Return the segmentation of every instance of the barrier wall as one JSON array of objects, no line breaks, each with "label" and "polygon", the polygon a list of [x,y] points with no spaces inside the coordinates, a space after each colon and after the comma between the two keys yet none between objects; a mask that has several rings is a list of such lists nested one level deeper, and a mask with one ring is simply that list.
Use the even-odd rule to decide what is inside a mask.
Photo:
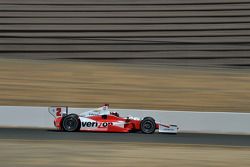
[{"label": "barrier wall", "polygon": [[[119,112],[121,116],[126,116],[130,115],[138,117],[150,116],[154,117],[158,121],[164,123],[177,124],[180,128],[180,132],[205,133],[231,134],[250,134],[250,113],[239,113],[217,112],[200,112],[178,111],[145,110],[122,109],[111,109],[111,111],[115,111]],[[0,106],[0,127],[21,127],[44,128],[53,128],[53,117],[48,111],[48,107],[31,107],[9,106]],[[69,108],[69,113],[81,113],[90,109],[84,108]]]}]

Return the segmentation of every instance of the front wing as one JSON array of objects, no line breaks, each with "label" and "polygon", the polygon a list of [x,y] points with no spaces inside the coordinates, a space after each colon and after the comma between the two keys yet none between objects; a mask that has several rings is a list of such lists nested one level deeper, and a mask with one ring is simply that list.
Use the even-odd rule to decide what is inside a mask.
[{"label": "front wing", "polygon": [[178,128],[179,129],[177,125],[167,125],[159,124],[159,133],[170,133],[175,134],[178,132]]}]

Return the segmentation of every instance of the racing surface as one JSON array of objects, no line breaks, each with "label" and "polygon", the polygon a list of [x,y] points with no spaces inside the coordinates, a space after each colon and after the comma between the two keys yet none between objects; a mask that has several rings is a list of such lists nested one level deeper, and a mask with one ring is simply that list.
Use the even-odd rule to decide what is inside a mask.
[{"label": "racing surface", "polygon": [[33,140],[52,140],[50,141],[57,140],[83,141],[104,142],[111,142],[142,143],[147,143],[178,144],[182,144],[213,145],[236,146],[250,146],[250,136],[244,135],[229,135],[207,134],[198,134],[184,133],[180,133],[176,135],[164,134],[160,134],[156,133],[147,135],[148,134],[134,133],[107,133],[73,132],[63,132],[54,130],[42,129],[33,129],[11,128],[0,128],[0,139],[10,139]]}]

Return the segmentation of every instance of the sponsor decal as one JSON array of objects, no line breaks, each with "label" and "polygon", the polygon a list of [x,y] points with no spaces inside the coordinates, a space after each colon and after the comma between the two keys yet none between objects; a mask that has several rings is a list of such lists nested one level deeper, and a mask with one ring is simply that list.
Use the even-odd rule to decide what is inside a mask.
[{"label": "sponsor decal", "polygon": [[98,113],[90,113],[87,115],[92,116],[96,116],[100,114]]},{"label": "sponsor decal", "polygon": [[171,131],[175,131],[177,129],[169,128],[165,128],[161,130]]},{"label": "sponsor decal", "polygon": [[81,124],[84,129],[84,127],[91,128],[96,128],[94,127],[99,128],[106,127],[114,124],[111,122],[82,122]]}]

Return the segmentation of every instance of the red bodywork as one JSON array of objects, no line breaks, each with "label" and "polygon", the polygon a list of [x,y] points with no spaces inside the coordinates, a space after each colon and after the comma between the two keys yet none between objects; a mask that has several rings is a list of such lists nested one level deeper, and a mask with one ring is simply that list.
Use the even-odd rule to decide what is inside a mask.
[{"label": "red bodywork", "polygon": [[[141,125],[140,127],[141,120],[137,120],[126,118],[120,117],[113,115],[105,115],[105,117],[102,115],[96,115],[98,116],[79,117],[79,119],[81,126],[79,131],[86,131],[105,132],[123,132],[140,131],[141,129]],[[54,123],[55,127],[56,127],[61,130],[63,129],[62,126],[63,117],[62,116],[55,118]],[[89,119],[93,121],[91,122],[84,122],[85,119]],[[159,124],[156,123],[156,129],[160,128],[159,127]],[[88,127],[82,127],[88,125],[90,125],[88,129]],[[92,127],[95,126],[94,128]]]}]

